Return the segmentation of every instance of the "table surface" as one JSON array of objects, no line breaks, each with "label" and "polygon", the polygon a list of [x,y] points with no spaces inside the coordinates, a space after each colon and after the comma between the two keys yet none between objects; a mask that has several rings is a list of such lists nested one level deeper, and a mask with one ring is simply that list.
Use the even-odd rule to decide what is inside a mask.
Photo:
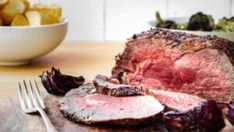
[{"label": "table surface", "polygon": [[65,42],[52,52],[44,56],[34,60],[30,63],[26,65],[8,67],[0,66],[0,98],[6,97],[16,93],[17,91],[17,81],[24,79],[39,79],[38,76],[45,70],[49,70],[53,66],[60,69],[62,73],[74,75],[83,75],[87,80],[91,80],[95,75],[100,74],[111,75],[111,70],[115,63],[114,59],[117,54],[122,51],[124,46],[124,42],[77,42],[71,43]]}]

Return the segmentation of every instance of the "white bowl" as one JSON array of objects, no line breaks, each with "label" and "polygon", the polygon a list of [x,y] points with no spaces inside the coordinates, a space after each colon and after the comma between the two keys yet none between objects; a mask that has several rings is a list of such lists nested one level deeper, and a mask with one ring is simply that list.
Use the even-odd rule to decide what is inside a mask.
[{"label": "white bowl", "polygon": [[67,19],[62,19],[60,23],[35,27],[26,26],[24,27],[0,27],[0,65],[18,65],[25,64],[31,61],[31,60],[44,55],[55,49],[64,39],[66,35],[67,31],[68,23]]},{"label": "white bowl", "polygon": [[[209,35],[216,35],[216,36],[231,40],[232,41],[234,41],[234,32],[217,32],[201,31],[194,31],[184,30],[180,30],[168,29],[172,31],[177,31],[184,32],[188,33],[202,36]],[[168,18],[163,18],[163,20],[172,20],[176,22],[176,23],[180,23],[187,22],[189,21],[189,17],[172,17]],[[156,23],[156,21],[152,20],[153,21],[149,21],[148,23],[150,27],[155,27]]]}]

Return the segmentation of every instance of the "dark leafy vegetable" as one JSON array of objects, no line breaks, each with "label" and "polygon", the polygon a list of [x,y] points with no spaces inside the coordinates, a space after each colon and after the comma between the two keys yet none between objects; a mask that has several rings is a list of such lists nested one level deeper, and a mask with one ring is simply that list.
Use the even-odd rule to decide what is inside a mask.
[{"label": "dark leafy vegetable", "polygon": [[162,19],[159,13],[160,12],[156,12],[155,16],[156,18],[157,23],[156,27],[164,28],[171,29],[176,29],[177,27],[176,23],[174,21],[168,20],[165,21],[163,20]]},{"label": "dark leafy vegetable", "polygon": [[195,30],[208,31],[212,31],[215,26],[214,20],[212,16],[210,15],[203,14],[202,12],[199,12],[195,14],[190,17],[188,25],[188,30]]},{"label": "dark leafy vegetable", "polygon": [[51,72],[47,71],[42,73],[42,75],[40,75],[41,80],[43,85],[47,91],[48,93],[58,95],[63,95],[69,91],[69,90],[73,88],[77,88],[83,84],[85,80],[82,76],[76,77],[71,76],[62,74],[61,73],[59,69],[54,69],[56,68],[52,67]]},{"label": "dark leafy vegetable", "polygon": [[164,113],[164,122],[174,128],[177,129],[182,132],[218,132],[224,128],[225,127],[225,123],[222,115],[222,111],[218,106],[215,101],[205,101],[203,102],[202,102],[196,107],[192,110],[185,112],[172,111]]}]

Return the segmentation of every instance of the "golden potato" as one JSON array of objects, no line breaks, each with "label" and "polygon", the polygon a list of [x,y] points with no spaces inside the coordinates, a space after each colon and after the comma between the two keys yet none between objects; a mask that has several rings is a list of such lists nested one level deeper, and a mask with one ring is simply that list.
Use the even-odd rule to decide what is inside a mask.
[{"label": "golden potato", "polygon": [[28,21],[25,17],[26,16],[20,15],[16,15],[13,21],[12,20],[11,26],[29,26],[29,22]]},{"label": "golden potato", "polygon": [[27,11],[25,14],[29,22],[30,26],[40,26],[41,24],[41,16],[39,12],[35,11]]},{"label": "golden potato", "polygon": [[34,5],[29,9],[33,11],[38,11],[40,13],[41,17],[41,23],[42,25],[46,25],[50,24],[59,23],[62,15],[62,10],[60,6],[56,5],[45,5],[38,4]]},{"label": "golden potato", "polygon": [[24,4],[26,8],[25,11],[29,10],[30,8],[30,2],[27,0],[22,0],[22,1]]},{"label": "golden potato", "polygon": [[22,0],[10,0],[3,8],[1,12],[1,15],[3,19],[4,24],[10,25],[15,17],[16,15],[23,14],[26,8],[26,7],[23,2]]},{"label": "golden potato", "polygon": [[0,9],[1,9],[7,4],[8,0],[0,0]]}]

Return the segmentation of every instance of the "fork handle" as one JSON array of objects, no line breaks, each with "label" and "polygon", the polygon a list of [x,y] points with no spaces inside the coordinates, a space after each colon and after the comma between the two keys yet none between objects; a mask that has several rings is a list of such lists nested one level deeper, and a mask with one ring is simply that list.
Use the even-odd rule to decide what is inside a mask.
[{"label": "fork handle", "polygon": [[51,122],[44,110],[40,108],[37,108],[43,119],[47,129],[47,132],[58,132],[55,128],[53,124]]}]

